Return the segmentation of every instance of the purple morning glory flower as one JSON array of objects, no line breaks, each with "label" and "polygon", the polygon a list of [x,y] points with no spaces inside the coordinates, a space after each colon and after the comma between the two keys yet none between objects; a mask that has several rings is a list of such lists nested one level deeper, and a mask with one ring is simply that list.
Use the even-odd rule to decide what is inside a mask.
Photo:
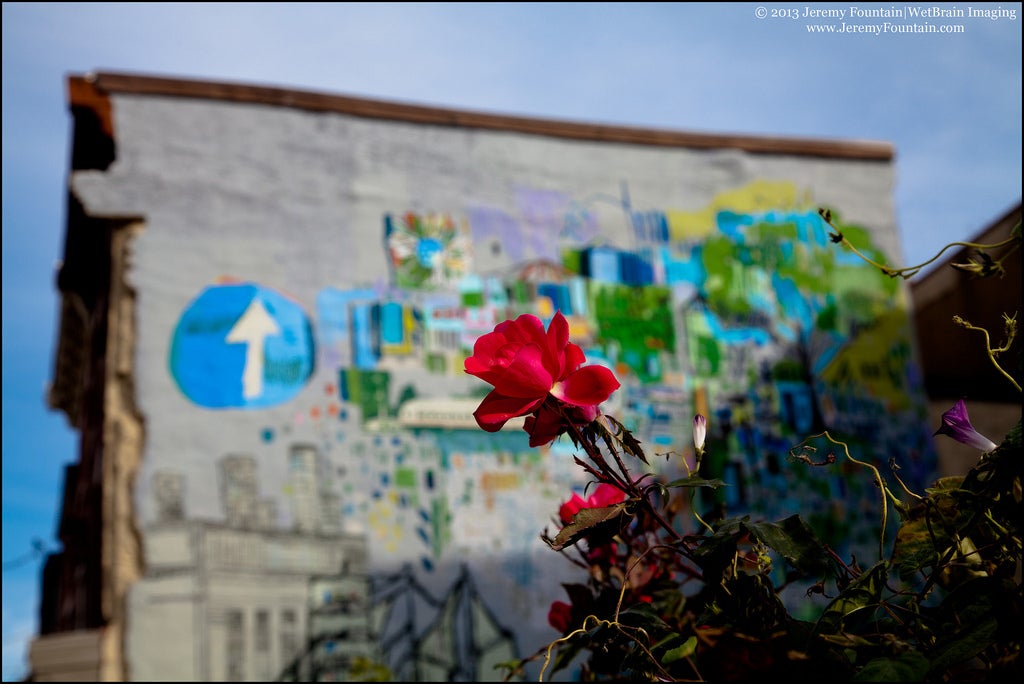
[{"label": "purple morning glory flower", "polygon": [[964,401],[961,399],[950,409],[942,415],[942,424],[934,435],[944,434],[962,443],[973,447],[985,452],[989,452],[995,449],[997,445],[974,429],[970,421]]}]

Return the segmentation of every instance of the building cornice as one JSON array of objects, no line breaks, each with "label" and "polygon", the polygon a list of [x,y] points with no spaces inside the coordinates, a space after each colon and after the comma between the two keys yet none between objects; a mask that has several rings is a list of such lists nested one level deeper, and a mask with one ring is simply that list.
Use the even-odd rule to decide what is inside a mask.
[{"label": "building cornice", "polygon": [[318,112],[332,112],[367,118],[442,126],[531,134],[565,139],[674,148],[713,149],[736,149],[751,153],[854,159],[888,162],[894,160],[895,150],[891,143],[879,141],[824,139],[701,133],[495,114],[275,87],[122,73],[101,72],[68,77],[71,105],[98,107],[98,117],[109,125],[105,132],[112,133],[108,104],[102,102],[104,95],[135,95],[191,98],[286,107]]}]

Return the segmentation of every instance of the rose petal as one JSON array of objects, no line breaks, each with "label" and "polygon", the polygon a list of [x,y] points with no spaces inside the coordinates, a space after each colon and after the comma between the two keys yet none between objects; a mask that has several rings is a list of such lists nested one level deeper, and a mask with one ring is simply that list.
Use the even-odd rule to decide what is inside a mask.
[{"label": "rose petal", "polygon": [[529,446],[536,447],[548,444],[559,436],[565,430],[565,421],[559,413],[553,410],[546,404],[542,404],[538,410],[525,418],[524,429],[530,435]]},{"label": "rose petal", "polygon": [[495,330],[504,333],[510,342],[522,344],[534,343],[543,346],[545,341],[545,334],[543,322],[537,316],[530,314],[522,314],[513,321],[506,321],[496,326]]},{"label": "rose petal", "polygon": [[563,524],[570,524],[574,515],[587,506],[586,501],[576,493],[573,493],[572,497],[567,501],[563,503],[559,510],[559,517]]},{"label": "rose petal", "polygon": [[578,406],[594,406],[607,400],[620,386],[612,371],[602,366],[593,365],[581,368],[571,373],[563,380],[555,385],[551,390],[551,394],[564,402]]},{"label": "rose petal", "polygon": [[553,628],[560,633],[565,633],[572,624],[572,607],[567,603],[560,601],[554,601],[549,609],[548,622]]},{"label": "rose petal", "polygon": [[511,397],[501,394],[496,390],[492,390],[483,400],[473,415],[481,428],[488,432],[496,432],[501,429],[508,420],[514,417],[525,415],[535,409],[542,399],[534,399],[518,397]]},{"label": "rose petal", "polygon": [[613,485],[606,483],[599,483],[595,491],[586,501],[586,506],[590,508],[600,508],[610,506],[622,502],[625,498],[625,493]]},{"label": "rose petal", "polygon": [[568,322],[560,311],[556,311],[549,326],[546,339],[547,345],[546,366],[553,378],[560,379],[570,369],[566,368],[565,350],[569,339],[569,331]]},{"label": "rose petal", "polygon": [[514,350],[508,350],[508,340],[504,334],[492,332],[479,337],[474,344],[474,354],[464,361],[464,368],[467,373],[478,377],[492,384],[493,372],[507,366],[514,356]]},{"label": "rose petal", "polygon": [[542,398],[546,396],[551,387],[553,380],[543,364],[543,357],[541,349],[533,344],[521,346],[512,362],[498,374],[494,376],[492,383],[497,391],[504,395],[518,397]]},{"label": "rose petal", "polygon": [[585,355],[580,347],[572,343],[567,343],[565,350],[564,369],[562,375],[558,377],[562,379],[572,372],[580,368],[586,360]]}]

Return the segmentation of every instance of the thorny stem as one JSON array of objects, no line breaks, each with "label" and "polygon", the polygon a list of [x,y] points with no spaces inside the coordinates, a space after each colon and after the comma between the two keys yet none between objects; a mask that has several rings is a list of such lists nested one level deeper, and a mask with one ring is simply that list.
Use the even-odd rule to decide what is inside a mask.
[{"label": "thorny stem", "polygon": [[588,464],[576,456],[573,460],[579,465],[599,482],[604,482],[610,484],[619,485],[619,482],[609,475],[605,474]]},{"label": "thorny stem", "polygon": [[667,520],[665,520],[658,510],[650,501],[649,496],[644,496],[642,499],[648,511],[666,531],[670,533],[676,541],[681,541],[684,539]]},{"label": "thorny stem", "polygon": [[587,455],[600,470],[596,469],[577,458],[576,462],[600,482],[605,482],[614,485],[624,492],[638,498],[637,489],[630,480],[628,472],[616,455],[616,460],[620,466],[622,474],[615,472],[609,465],[597,445],[585,438],[577,424],[567,418],[565,424],[575,443],[583,448]]},{"label": "thorny stem", "polygon": [[566,416],[560,405],[559,410],[565,419],[564,423],[571,434],[575,442],[583,447],[588,456],[601,470],[601,474],[581,462],[577,461],[600,481],[609,481],[625,492],[636,495],[636,491],[628,476],[628,473],[623,466],[623,477],[613,471],[607,463],[599,448],[589,440],[585,439],[578,425]]},{"label": "thorny stem", "polygon": [[606,425],[601,421],[599,415],[597,422],[602,428],[606,436],[605,441],[619,468],[626,480],[631,480],[628,470],[621,458],[619,452],[612,444],[612,439],[621,442],[619,437],[608,430]]},{"label": "thorny stem", "polygon": [[1006,343],[1000,347],[993,349],[989,333],[987,329],[973,325],[958,315],[953,316],[953,322],[969,330],[981,331],[984,335],[987,355],[994,367],[1020,392],[1022,388],[1012,376],[1005,370],[1001,366],[996,359],[999,354],[1009,349],[1015,337],[1017,328],[1016,313],[1011,317],[1003,314],[1006,332]]},{"label": "thorny stem", "polygon": [[675,529],[660,513],[643,490],[639,488],[629,478],[628,471],[615,450],[611,449],[622,472],[622,477],[612,470],[596,445],[585,438],[577,425],[570,420],[566,420],[566,424],[577,444],[581,444],[588,456],[601,470],[601,474],[577,460],[585,468],[600,481],[610,480],[623,491],[642,502],[648,511],[664,529],[670,533],[676,541],[682,541],[683,537]]}]

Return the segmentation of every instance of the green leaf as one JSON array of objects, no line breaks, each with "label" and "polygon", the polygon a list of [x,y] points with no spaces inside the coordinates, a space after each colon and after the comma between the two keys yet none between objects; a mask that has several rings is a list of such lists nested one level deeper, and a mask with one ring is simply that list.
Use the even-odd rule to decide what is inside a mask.
[{"label": "green leaf", "polygon": [[924,681],[924,676],[928,670],[930,663],[923,655],[915,651],[908,651],[896,657],[881,657],[872,659],[850,679],[855,682],[917,682]]},{"label": "green leaf", "polygon": [[796,514],[776,523],[749,523],[745,525],[753,537],[773,549],[800,571],[809,575],[824,573],[829,567],[829,560],[823,546],[809,525]]},{"label": "green leaf", "polygon": [[982,577],[965,582],[952,591],[941,604],[941,609],[948,617],[940,632],[940,636],[933,649],[934,655],[930,673],[941,673],[952,665],[969,660],[993,643],[998,630],[998,616],[1000,604],[1011,603],[1016,592],[1012,583],[989,577]]},{"label": "green leaf", "polygon": [[683,644],[666,652],[662,658],[662,664],[667,665],[679,660],[690,657],[696,652],[697,638],[691,635]]},{"label": "green leaf", "polygon": [[954,494],[961,491],[952,480],[957,478],[945,478],[930,489],[928,498],[909,509],[907,518],[897,532],[893,550],[893,563],[903,581],[909,580],[922,568],[934,568],[942,555],[955,541],[949,532],[963,527],[963,520],[970,512],[960,510],[960,498]]},{"label": "green leaf", "polygon": [[622,624],[634,627],[642,628],[650,634],[658,632],[663,632],[670,629],[669,625],[662,619],[659,610],[648,604],[644,603],[639,603],[624,610],[619,613],[619,620]]},{"label": "green leaf", "polygon": [[593,508],[584,508],[575,514],[571,523],[562,528],[553,540],[545,539],[551,548],[558,551],[573,545],[586,536],[595,533],[612,535],[624,526],[631,516],[630,507],[630,502],[623,502],[609,507]]},{"label": "green leaf", "polygon": [[[599,437],[608,447],[611,452],[617,451],[616,444],[620,446],[625,452],[645,463],[650,464],[639,440],[619,421],[608,414],[604,414],[601,420],[594,420],[582,429],[582,435],[589,441],[594,441]],[[609,430],[603,421],[612,426],[615,430]]]},{"label": "green leaf", "polygon": [[947,639],[937,644],[935,657],[930,672],[942,672],[951,665],[968,661],[993,643],[998,627],[997,619],[990,615],[957,631],[952,639]]},{"label": "green leaf", "polygon": [[[712,576],[718,575],[726,566],[731,564],[732,559],[737,549],[739,537],[746,533],[740,526],[740,520],[731,518],[721,522],[716,529],[714,534],[709,537],[702,538],[700,545],[691,551],[692,560]],[[747,520],[748,516],[742,519]]]},{"label": "green leaf", "polygon": [[705,487],[717,489],[727,485],[722,479],[707,479],[696,476],[691,476],[672,481],[663,486],[667,488],[678,487]]},{"label": "green leaf", "polygon": [[839,632],[844,618],[852,612],[878,603],[888,575],[889,566],[887,562],[883,560],[872,567],[850,583],[825,609],[818,621],[819,634],[833,634]]},{"label": "green leaf", "polygon": [[621,436],[622,443],[625,450],[646,464],[649,462],[639,442],[630,431],[624,431]]},{"label": "green leaf", "polygon": [[965,476],[960,475],[958,476],[949,476],[940,478],[933,482],[932,486],[925,489],[926,494],[931,495],[950,492],[961,488]]}]

